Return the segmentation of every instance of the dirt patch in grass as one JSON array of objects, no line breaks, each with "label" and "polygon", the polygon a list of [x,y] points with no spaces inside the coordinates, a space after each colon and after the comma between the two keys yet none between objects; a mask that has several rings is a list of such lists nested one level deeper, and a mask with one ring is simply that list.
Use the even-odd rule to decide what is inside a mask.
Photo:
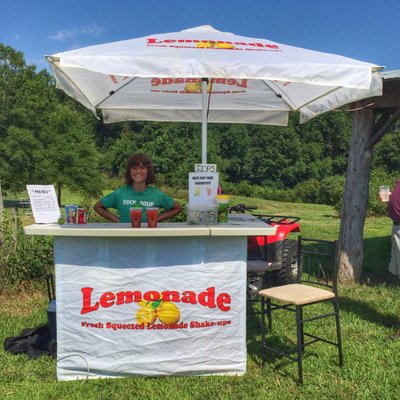
[{"label": "dirt patch in grass", "polygon": [[26,287],[22,287],[16,290],[15,288],[6,290],[0,290],[0,312],[9,316],[27,316],[31,314],[33,308],[37,308],[38,306],[45,305],[47,301],[47,296],[45,292],[39,288]]}]

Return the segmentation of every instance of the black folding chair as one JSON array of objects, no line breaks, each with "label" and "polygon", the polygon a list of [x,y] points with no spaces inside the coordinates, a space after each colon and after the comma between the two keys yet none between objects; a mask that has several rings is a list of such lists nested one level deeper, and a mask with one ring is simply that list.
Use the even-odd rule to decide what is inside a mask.
[{"label": "black folding chair", "polygon": [[[262,358],[262,366],[265,366],[267,350],[298,363],[298,382],[303,385],[303,357],[306,347],[320,341],[338,347],[339,367],[343,367],[343,359],[337,288],[337,242],[303,238],[298,236],[298,270],[297,283],[270,288],[259,291],[261,299]],[[272,332],[272,312],[276,310],[284,310],[293,312],[296,317],[296,329],[297,333],[296,346],[285,350],[273,347],[267,339],[266,330],[266,318],[268,322],[268,329]],[[305,324],[312,321],[322,320],[333,316],[336,324],[336,341],[329,340],[325,337],[318,336],[304,331]],[[312,305],[329,301],[333,306],[333,311],[315,314],[316,309]],[[303,318],[303,311],[304,307],[309,307],[309,311],[314,313],[311,317]]]}]

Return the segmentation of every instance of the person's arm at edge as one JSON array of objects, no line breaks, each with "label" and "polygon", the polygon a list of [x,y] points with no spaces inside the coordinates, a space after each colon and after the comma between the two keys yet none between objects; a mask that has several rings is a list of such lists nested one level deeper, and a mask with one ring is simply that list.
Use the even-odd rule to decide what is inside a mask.
[{"label": "person's arm at edge", "polygon": [[171,218],[176,215],[182,210],[181,206],[178,202],[174,201],[173,207],[169,210],[158,216],[158,221],[161,221],[166,219]]},{"label": "person's arm at edge", "polygon": [[109,210],[105,208],[102,203],[100,199],[94,206],[94,211],[104,218],[109,220],[112,222],[118,223],[119,222],[119,218],[114,214],[108,211]]}]

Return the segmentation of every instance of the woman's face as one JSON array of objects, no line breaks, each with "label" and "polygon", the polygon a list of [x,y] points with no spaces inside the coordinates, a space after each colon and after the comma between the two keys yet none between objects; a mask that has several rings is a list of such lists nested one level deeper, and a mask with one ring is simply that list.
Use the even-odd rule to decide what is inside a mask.
[{"label": "woman's face", "polygon": [[140,164],[141,165],[136,165],[130,168],[130,174],[133,181],[135,184],[139,184],[146,183],[148,172],[147,168],[144,166]]}]

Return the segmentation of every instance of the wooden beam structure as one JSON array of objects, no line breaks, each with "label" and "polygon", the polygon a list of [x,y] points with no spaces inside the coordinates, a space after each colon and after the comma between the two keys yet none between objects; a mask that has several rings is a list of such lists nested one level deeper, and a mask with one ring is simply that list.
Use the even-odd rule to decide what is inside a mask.
[{"label": "wooden beam structure", "polygon": [[383,96],[376,98],[371,107],[375,112],[375,116],[379,118],[376,124],[376,128],[374,131],[370,141],[367,147],[372,148],[382,137],[396,122],[400,116],[400,70],[397,78],[395,73],[388,73],[389,79],[384,76],[383,85]]},{"label": "wooden beam structure", "polygon": [[348,163],[343,202],[339,238],[339,277],[342,282],[360,280],[364,255],[363,242],[363,235],[369,195],[368,187],[374,146],[400,119],[400,70],[382,74],[383,80],[383,96],[363,100],[354,104],[352,136],[349,151]]}]

